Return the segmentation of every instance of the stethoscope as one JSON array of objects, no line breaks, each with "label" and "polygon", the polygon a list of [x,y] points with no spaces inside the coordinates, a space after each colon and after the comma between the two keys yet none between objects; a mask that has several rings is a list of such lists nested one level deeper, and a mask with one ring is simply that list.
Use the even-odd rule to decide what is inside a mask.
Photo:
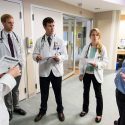
[{"label": "stethoscope", "polygon": [[[1,34],[0,40],[2,44],[3,42],[3,38],[4,40],[3,35],[3,31],[2,29],[0,34]],[[12,32],[14,35],[18,43],[19,43],[19,41],[15,33],[13,32]]]},{"label": "stethoscope", "polygon": [[[86,52],[85,58],[88,58],[88,54],[91,44],[92,43],[90,43]],[[98,59],[101,60],[103,58],[100,56],[98,56]]]},{"label": "stethoscope", "polygon": [[[44,43],[46,42],[45,37],[45,35],[43,35],[41,41],[42,45],[40,46],[44,47]],[[59,50],[59,47],[60,46],[56,47],[57,46],[55,41],[54,44],[53,50]],[[55,36],[56,35],[52,36],[55,37]]]},{"label": "stethoscope", "polygon": [[86,52],[85,58],[88,58],[88,55],[89,49],[91,45],[91,43],[90,43]]},{"label": "stethoscope", "polygon": [[[57,46],[58,43],[54,42],[53,50],[57,52],[56,53],[60,54],[61,55],[63,53],[59,52],[59,50],[60,48],[58,44]],[[45,36],[45,35],[43,35],[41,41],[41,45],[42,43],[41,48],[45,47],[44,46],[45,41],[46,43]],[[52,37],[55,37],[55,33],[54,36]]]},{"label": "stethoscope", "polygon": [[41,43],[45,42],[45,35],[43,35],[41,41]]},{"label": "stethoscope", "polygon": [[3,40],[2,31],[1,32],[1,36],[0,40],[2,41]]}]

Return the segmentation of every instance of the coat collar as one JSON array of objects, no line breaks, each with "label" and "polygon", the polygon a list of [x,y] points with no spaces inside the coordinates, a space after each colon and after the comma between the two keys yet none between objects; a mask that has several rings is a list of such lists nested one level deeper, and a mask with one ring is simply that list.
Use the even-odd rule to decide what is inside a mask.
[{"label": "coat collar", "polygon": [[[91,47],[92,49],[91,42],[88,46],[88,48],[86,52],[86,53],[87,58],[90,53]],[[95,57],[96,58],[100,55],[98,51],[99,50],[96,50]]]},{"label": "coat collar", "polygon": [[9,51],[10,51],[10,48],[8,42],[8,35],[7,37],[8,33],[10,33],[11,38],[12,37],[12,33],[10,32],[7,32],[3,30],[2,32],[3,42]]},{"label": "coat collar", "polygon": [[44,37],[45,35],[44,41],[45,39],[45,44],[49,49],[53,49],[54,44],[55,40],[55,35],[54,34],[50,36],[51,40],[51,45],[50,47],[47,39],[49,36],[48,37],[45,33]]}]

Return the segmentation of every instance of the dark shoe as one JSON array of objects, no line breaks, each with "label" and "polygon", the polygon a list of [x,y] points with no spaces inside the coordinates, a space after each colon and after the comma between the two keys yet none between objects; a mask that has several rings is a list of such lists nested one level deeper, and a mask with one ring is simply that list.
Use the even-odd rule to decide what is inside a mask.
[{"label": "dark shoe", "polygon": [[118,125],[118,121],[116,119],[114,122],[114,125]]},{"label": "dark shoe", "polygon": [[88,113],[83,111],[79,114],[81,116],[79,117],[83,117]]},{"label": "dark shoe", "polygon": [[19,108],[15,108],[14,111],[16,113],[20,115],[26,115],[26,113],[23,109]]},{"label": "dark shoe", "polygon": [[58,118],[61,122],[65,120],[65,117],[63,111],[62,113],[58,113]]},{"label": "dark shoe", "polygon": [[96,116],[95,121],[97,123],[101,122],[102,118],[102,116]]},{"label": "dark shoe", "polygon": [[9,121],[11,121],[13,117],[13,112],[12,111],[8,111],[9,115]]},{"label": "dark shoe", "polygon": [[35,117],[34,122],[37,122],[42,119],[42,118],[46,113],[39,112],[39,114]]}]

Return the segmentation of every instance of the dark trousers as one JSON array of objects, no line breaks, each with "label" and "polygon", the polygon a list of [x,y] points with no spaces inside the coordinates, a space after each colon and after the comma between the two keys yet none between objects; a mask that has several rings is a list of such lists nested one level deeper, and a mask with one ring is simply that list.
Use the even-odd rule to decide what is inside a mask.
[{"label": "dark trousers", "polygon": [[98,83],[98,82],[95,77],[94,74],[88,74],[86,72],[83,78],[83,90],[84,88],[83,95],[83,111],[88,112],[89,110],[89,96],[91,81],[92,81],[95,93],[96,101],[97,105],[96,108],[96,112],[97,116],[102,116],[103,105],[103,101],[101,89],[101,83]]},{"label": "dark trousers", "polygon": [[19,91],[18,87],[19,89],[19,85],[21,77],[22,76],[19,76],[15,78],[16,82],[16,86],[13,88],[11,92],[10,92],[4,97],[6,106],[7,106],[8,111],[13,111],[13,109],[18,108],[19,108]]},{"label": "dark trousers", "polygon": [[41,97],[41,105],[40,112],[41,112],[45,113],[47,110],[47,104],[49,93],[49,88],[50,82],[51,82],[53,90],[55,95],[55,99],[57,104],[57,112],[63,112],[62,100],[61,87],[62,81],[62,77],[55,77],[53,73],[52,74],[52,70],[50,74],[48,77],[40,77],[40,83]]},{"label": "dark trousers", "polygon": [[125,125],[125,94],[122,94],[117,88],[116,91],[116,99],[119,112],[120,117],[119,117],[118,121],[118,125]]}]

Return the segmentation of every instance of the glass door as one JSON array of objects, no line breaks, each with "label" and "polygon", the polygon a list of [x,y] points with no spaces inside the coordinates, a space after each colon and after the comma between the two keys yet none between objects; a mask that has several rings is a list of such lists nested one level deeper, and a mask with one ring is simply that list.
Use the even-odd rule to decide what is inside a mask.
[{"label": "glass door", "polygon": [[92,25],[92,20],[83,18],[84,17],[75,17],[68,15],[64,14],[63,17],[63,38],[65,42],[66,47],[67,47],[68,58],[69,59],[64,62],[64,78],[66,78],[73,74],[74,73],[79,73],[79,58],[81,53],[84,46],[90,42],[89,35],[89,33],[91,29],[93,24]]},{"label": "glass door", "polygon": [[92,27],[92,21],[81,17],[76,17],[76,37],[75,52],[75,69],[78,70],[79,68],[78,69],[79,65],[79,58],[83,48],[86,44],[90,42],[89,35],[89,33]]},{"label": "glass door", "polygon": [[63,38],[65,42],[67,49],[68,56],[68,60],[64,61],[64,78],[66,78],[73,74],[75,71],[75,64],[74,53],[75,37],[75,17],[74,17],[67,15],[63,15]]}]

